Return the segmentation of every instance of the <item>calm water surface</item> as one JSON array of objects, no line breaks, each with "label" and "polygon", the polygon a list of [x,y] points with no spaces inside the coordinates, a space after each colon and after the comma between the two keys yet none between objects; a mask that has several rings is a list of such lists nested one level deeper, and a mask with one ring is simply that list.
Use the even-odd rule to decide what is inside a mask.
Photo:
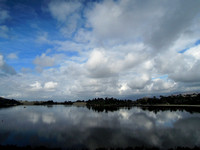
[{"label": "calm water surface", "polygon": [[86,148],[93,149],[101,147],[111,148],[115,148],[119,147],[124,148],[130,146],[134,147],[143,145],[151,147],[156,146],[162,148],[169,148],[177,146],[187,146],[191,147],[195,146],[200,146],[200,113],[189,113],[185,111],[160,111],[156,113],[138,108],[134,107],[129,110],[124,108],[118,110],[113,112],[96,112],[85,107],[65,106],[57,105],[52,107],[40,106],[21,106],[0,109],[0,144],[5,145],[9,144],[21,146],[31,145],[32,146],[39,146],[43,145],[52,148],[56,147],[63,148]]}]

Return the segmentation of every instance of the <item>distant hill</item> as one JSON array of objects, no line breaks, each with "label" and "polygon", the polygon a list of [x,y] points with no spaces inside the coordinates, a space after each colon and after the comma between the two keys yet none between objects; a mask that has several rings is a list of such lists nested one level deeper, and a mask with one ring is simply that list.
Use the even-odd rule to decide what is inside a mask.
[{"label": "distant hill", "polygon": [[13,99],[8,99],[1,97],[0,98],[0,107],[6,107],[11,106],[20,105],[21,103]]}]

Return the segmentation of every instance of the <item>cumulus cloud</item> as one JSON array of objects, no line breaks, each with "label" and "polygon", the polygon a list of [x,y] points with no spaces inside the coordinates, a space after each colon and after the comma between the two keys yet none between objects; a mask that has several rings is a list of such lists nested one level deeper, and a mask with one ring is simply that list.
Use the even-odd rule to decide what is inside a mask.
[{"label": "cumulus cloud", "polygon": [[199,82],[200,80],[200,70],[199,68],[200,62],[199,60],[193,65],[192,66],[192,67],[186,70],[182,69],[178,71],[176,71],[173,75],[172,73],[170,77],[176,81],[185,82]]},{"label": "cumulus cloud", "polygon": [[58,84],[59,83],[55,82],[49,81],[51,82],[46,82],[44,85],[44,89],[51,90],[49,91],[54,91],[55,87],[56,88]]},{"label": "cumulus cloud", "polygon": [[151,80],[151,79],[148,75],[144,74],[144,75],[133,77],[133,78],[128,84],[130,88],[135,89],[143,89]]},{"label": "cumulus cloud", "polygon": [[[142,52],[138,51],[138,47],[134,47],[133,45],[129,45],[127,50],[127,46],[124,46],[116,47],[112,49],[99,48],[93,49],[89,56],[89,58],[86,64],[86,67],[90,73],[92,77],[109,77],[119,75],[124,71],[129,71],[139,65],[145,62],[148,57],[146,52],[144,51]],[[118,51],[118,53],[115,52]]]},{"label": "cumulus cloud", "polygon": [[38,91],[36,90],[41,90],[42,89],[41,82],[40,84],[37,80],[35,83],[31,84],[30,85],[31,89],[29,90]]},{"label": "cumulus cloud", "polygon": [[178,0],[172,5],[168,5],[167,9],[168,13],[165,13],[161,20],[159,20],[159,24],[157,29],[147,40],[152,46],[158,50],[160,49],[169,47],[180,35],[183,32],[188,28],[190,27],[192,21],[197,17],[198,17],[200,1],[195,1],[192,3],[191,3],[187,1],[178,1]]},{"label": "cumulus cloud", "polygon": [[109,61],[109,59],[102,50],[94,50],[91,54],[89,60],[88,60],[86,65],[91,74],[92,77],[108,77],[113,75],[114,74],[114,70],[112,70],[112,68],[108,65],[110,65],[108,61]]},{"label": "cumulus cloud", "polygon": [[142,2],[134,0],[126,0],[117,2],[111,1],[104,1],[101,3],[97,3],[93,9],[87,13],[88,19],[90,23],[94,30],[96,37],[102,41],[117,41],[117,43],[120,41],[136,41],[140,39],[144,41],[151,46],[156,50],[160,50],[167,45],[171,45],[179,36],[182,32],[190,26],[195,17],[198,17],[199,9],[199,1],[192,2],[194,3],[177,0],[173,2],[173,5],[168,1],[155,2],[151,1],[142,1]]},{"label": "cumulus cloud", "polygon": [[168,80],[170,81],[166,80],[168,81],[160,79],[159,79],[154,79],[148,88],[149,88],[149,91],[155,91],[156,93],[156,91],[160,92],[161,91],[165,91],[166,90],[168,92],[172,92],[174,89],[176,84],[175,83],[175,82]]},{"label": "cumulus cloud", "polygon": [[184,54],[190,56],[191,56],[195,59],[198,60],[200,60],[200,45],[196,45],[198,46],[195,46],[187,50]]},{"label": "cumulus cloud", "polygon": [[[117,40],[117,42],[122,41],[130,41],[137,40],[141,38],[143,38],[145,33],[148,33],[149,30],[153,30],[156,26],[158,22],[159,18],[163,17],[163,7],[160,3],[156,3],[157,5],[155,6],[155,2],[142,2],[126,0],[127,1],[120,1],[116,2],[112,1],[104,1],[101,3],[96,4],[94,8],[90,11],[87,14],[89,22],[93,28],[94,32],[98,39],[102,40],[103,41],[107,40],[111,41],[113,40]],[[156,6],[158,6],[159,9],[155,9]],[[147,12],[152,12],[150,13],[145,13]]]},{"label": "cumulus cloud", "polygon": [[42,81],[38,82],[40,81],[35,81],[34,83],[30,84],[30,90],[33,91],[42,91],[46,90],[47,91],[54,91],[58,84],[57,82],[49,81],[42,84]]},{"label": "cumulus cloud", "polygon": [[36,57],[33,62],[36,66],[36,70],[40,72],[43,71],[43,68],[48,67],[52,67],[58,64],[59,63],[61,63],[63,59],[64,55],[60,54],[56,54],[51,56],[46,55],[48,54],[48,49],[46,53],[42,53],[41,56],[36,56]]},{"label": "cumulus cloud", "polygon": [[50,67],[55,65],[55,59],[49,56],[45,56],[47,55],[43,53],[41,56],[37,56],[35,60],[34,59],[34,64],[38,65],[42,67]]}]

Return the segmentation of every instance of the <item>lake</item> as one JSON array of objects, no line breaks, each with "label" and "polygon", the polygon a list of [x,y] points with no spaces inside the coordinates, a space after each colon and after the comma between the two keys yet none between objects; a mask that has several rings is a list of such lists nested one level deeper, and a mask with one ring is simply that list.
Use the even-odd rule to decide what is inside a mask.
[{"label": "lake", "polygon": [[0,108],[0,145],[10,145],[25,146],[30,145],[34,147],[39,146],[45,146],[49,148],[71,148],[80,149],[85,148],[94,149],[102,147],[107,148],[122,148],[140,146],[152,147],[155,146],[161,148],[169,148],[179,146],[189,147],[200,146],[200,113],[190,113],[186,111],[172,111],[168,110],[155,112],[135,107],[128,109],[124,108],[114,111],[105,111],[101,112],[95,111],[86,107],[82,107],[58,105],[52,106],[19,106],[7,108]]}]

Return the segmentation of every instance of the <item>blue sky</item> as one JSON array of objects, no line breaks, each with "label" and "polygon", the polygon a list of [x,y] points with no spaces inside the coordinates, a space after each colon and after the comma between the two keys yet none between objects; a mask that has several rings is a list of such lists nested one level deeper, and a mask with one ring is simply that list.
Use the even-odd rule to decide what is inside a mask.
[{"label": "blue sky", "polygon": [[190,45],[190,47],[184,49],[179,51],[179,53],[183,53],[190,49],[190,48],[198,46],[200,44],[200,40],[198,40],[192,45]]},{"label": "blue sky", "polygon": [[[48,4],[44,1],[29,1],[23,0],[21,1],[15,0],[11,1],[4,1],[5,8],[8,8],[8,12],[9,16],[7,20],[6,20],[2,24],[9,28],[9,32],[7,34],[7,38],[1,36],[1,54],[6,56],[11,53],[15,53],[20,57],[20,61],[14,61],[7,58],[7,62],[13,66],[18,72],[23,67],[30,67],[32,70],[34,67],[31,61],[38,55],[44,53],[48,49],[54,49],[54,45],[50,43],[41,43],[38,40],[39,37],[43,35],[48,35],[48,40],[58,40],[62,41],[66,40],[73,41],[73,37],[76,32],[76,30],[67,38],[59,32],[59,28],[61,28],[63,23],[58,23],[51,15],[46,8]],[[75,52],[71,51],[67,52],[66,50],[65,54],[70,56],[76,54]],[[82,23],[78,23],[80,27],[84,27]],[[83,22],[84,22],[84,19],[79,19]],[[56,52],[51,52],[54,53]]]},{"label": "blue sky", "polygon": [[75,1],[63,0],[0,0],[0,96],[17,99],[40,100],[53,99],[58,101],[63,100],[87,99],[97,97],[138,98],[136,97],[189,92],[199,92],[200,78],[200,70],[199,66],[200,52],[200,3],[198,0],[190,1],[183,0],[168,1],[166,0],[157,2],[153,1],[122,0],[94,1],[87,1],[79,0]]}]

